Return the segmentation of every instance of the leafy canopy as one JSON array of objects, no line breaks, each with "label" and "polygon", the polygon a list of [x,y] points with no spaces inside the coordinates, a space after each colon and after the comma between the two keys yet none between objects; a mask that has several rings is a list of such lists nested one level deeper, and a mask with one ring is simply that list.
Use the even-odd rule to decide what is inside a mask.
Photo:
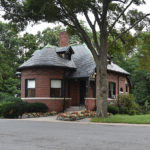
[{"label": "leafy canopy", "polygon": [[[123,33],[128,33],[129,30],[133,28],[138,31],[148,27],[150,22],[148,17],[150,14],[145,14],[141,12],[136,9],[129,9],[130,5],[135,5],[139,6],[146,3],[146,0],[104,0],[106,1],[100,0],[44,0],[1,0],[1,4],[4,9],[6,13],[5,12],[4,18],[9,20],[18,27],[20,27],[16,29],[22,29],[31,21],[36,22],[40,21],[49,22],[55,23],[53,22],[60,22],[69,27],[85,42],[93,53],[93,46],[97,49],[101,49],[100,37],[99,33],[102,35],[104,26],[107,26],[107,31],[104,31],[108,35],[114,36],[114,34],[117,35],[109,44],[111,48],[117,40],[121,38]],[[90,40],[89,35],[87,35],[77,16],[79,14],[83,15],[86,19],[86,21],[90,28],[92,32],[93,41],[91,43]],[[116,32],[116,29],[119,25],[119,32]],[[97,34],[96,29],[98,27],[99,34]],[[88,16],[92,14],[92,17]]]}]

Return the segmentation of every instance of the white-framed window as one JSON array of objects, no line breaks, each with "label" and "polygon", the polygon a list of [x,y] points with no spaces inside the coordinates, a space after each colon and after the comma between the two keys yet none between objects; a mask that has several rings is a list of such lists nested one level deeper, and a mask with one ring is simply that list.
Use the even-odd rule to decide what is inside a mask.
[{"label": "white-framed window", "polygon": [[35,97],[35,91],[36,85],[35,87],[36,82],[35,84],[35,79],[26,79],[26,97]]},{"label": "white-framed window", "polygon": [[53,79],[55,80],[50,80],[50,97],[62,97],[62,80],[61,80]]}]

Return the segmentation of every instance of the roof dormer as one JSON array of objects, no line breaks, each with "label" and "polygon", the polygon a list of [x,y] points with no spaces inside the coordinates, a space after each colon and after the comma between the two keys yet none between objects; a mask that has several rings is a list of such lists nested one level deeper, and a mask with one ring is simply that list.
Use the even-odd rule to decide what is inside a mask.
[{"label": "roof dormer", "polygon": [[67,46],[69,47],[61,47],[56,49],[56,53],[61,57],[65,59],[71,60],[72,53],[73,55],[74,53],[74,52],[71,46]]}]

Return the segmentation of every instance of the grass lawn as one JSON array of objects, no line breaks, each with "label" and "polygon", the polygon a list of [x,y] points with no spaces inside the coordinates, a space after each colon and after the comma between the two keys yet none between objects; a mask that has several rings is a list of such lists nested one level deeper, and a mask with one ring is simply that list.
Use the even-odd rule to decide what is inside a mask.
[{"label": "grass lawn", "polygon": [[114,115],[107,118],[100,118],[102,117],[98,118],[92,118],[92,120],[90,121],[94,122],[109,123],[122,123],[137,124],[150,124],[150,114],[142,115],[132,115],[134,116],[128,115],[121,115],[117,114],[119,115]]}]

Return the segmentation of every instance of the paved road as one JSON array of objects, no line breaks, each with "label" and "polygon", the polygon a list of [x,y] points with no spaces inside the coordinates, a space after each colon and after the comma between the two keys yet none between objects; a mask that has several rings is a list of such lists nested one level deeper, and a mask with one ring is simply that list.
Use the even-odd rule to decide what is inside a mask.
[{"label": "paved road", "polygon": [[150,127],[143,127],[121,126],[110,126],[106,125],[88,124],[61,123],[47,122],[38,122],[19,120],[10,120],[0,119],[0,150],[146,150],[150,149]]}]

